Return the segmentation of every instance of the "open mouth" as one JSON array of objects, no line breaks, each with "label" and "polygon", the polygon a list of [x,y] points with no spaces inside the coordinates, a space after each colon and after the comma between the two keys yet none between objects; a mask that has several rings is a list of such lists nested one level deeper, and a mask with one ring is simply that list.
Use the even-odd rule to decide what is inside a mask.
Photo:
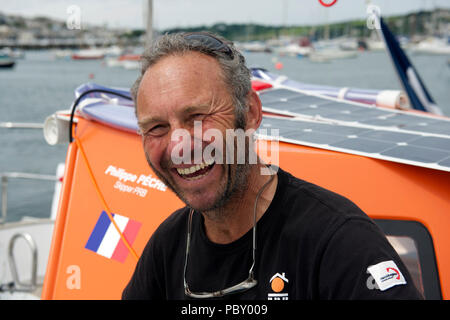
[{"label": "open mouth", "polygon": [[212,160],[205,160],[202,164],[192,165],[191,167],[183,168],[176,168],[176,170],[179,176],[187,180],[195,180],[199,179],[208,174],[210,170],[211,170],[215,163],[214,160],[210,159]]}]

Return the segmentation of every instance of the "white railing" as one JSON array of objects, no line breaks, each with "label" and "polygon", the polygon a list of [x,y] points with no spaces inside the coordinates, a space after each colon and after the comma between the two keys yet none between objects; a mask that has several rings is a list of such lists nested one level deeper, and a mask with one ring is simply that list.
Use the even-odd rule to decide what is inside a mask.
[{"label": "white railing", "polygon": [[0,128],[13,128],[32,129],[43,129],[44,125],[43,123],[30,123],[12,122],[0,122]]}]

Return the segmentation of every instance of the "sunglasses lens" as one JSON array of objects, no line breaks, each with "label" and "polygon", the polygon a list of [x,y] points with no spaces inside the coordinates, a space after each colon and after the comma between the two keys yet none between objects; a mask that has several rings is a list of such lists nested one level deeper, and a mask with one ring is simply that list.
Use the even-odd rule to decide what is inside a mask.
[{"label": "sunglasses lens", "polygon": [[205,45],[209,48],[216,50],[220,49],[224,46],[223,43],[218,40],[208,36],[204,35],[194,34],[189,35],[185,36],[185,39],[192,41],[197,41]]},{"label": "sunglasses lens", "polygon": [[197,41],[211,50],[221,52],[226,54],[231,58],[233,58],[233,54],[231,50],[226,44],[221,41],[220,40],[208,35],[202,34],[189,34],[184,36],[185,39],[189,41]]}]

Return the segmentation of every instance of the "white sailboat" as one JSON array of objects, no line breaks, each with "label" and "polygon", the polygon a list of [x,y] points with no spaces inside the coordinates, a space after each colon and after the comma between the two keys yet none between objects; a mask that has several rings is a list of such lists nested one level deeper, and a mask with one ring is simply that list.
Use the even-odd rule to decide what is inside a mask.
[{"label": "white sailboat", "polygon": [[450,55],[450,45],[446,39],[431,37],[433,38],[428,38],[420,42],[411,48],[411,51],[415,54],[422,54],[445,55]]}]

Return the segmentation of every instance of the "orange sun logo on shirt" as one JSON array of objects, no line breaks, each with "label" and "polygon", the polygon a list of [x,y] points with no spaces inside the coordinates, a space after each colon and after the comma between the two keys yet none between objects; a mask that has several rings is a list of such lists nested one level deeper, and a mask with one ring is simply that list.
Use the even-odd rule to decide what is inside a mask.
[{"label": "orange sun logo on shirt", "polygon": [[277,277],[272,280],[271,285],[272,290],[277,293],[282,291],[284,288],[284,281],[279,277]]},{"label": "orange sun logo on shirt", "polygon": [[289,281],[287,278],[285,273],[283,272],[282,274],[278,273],[272,276],[273,277],[269,280],[271,288],[274,293],[269,293],[268,296],[268,300],[288,300],[288,293],[282,292],[285,288]]}]

